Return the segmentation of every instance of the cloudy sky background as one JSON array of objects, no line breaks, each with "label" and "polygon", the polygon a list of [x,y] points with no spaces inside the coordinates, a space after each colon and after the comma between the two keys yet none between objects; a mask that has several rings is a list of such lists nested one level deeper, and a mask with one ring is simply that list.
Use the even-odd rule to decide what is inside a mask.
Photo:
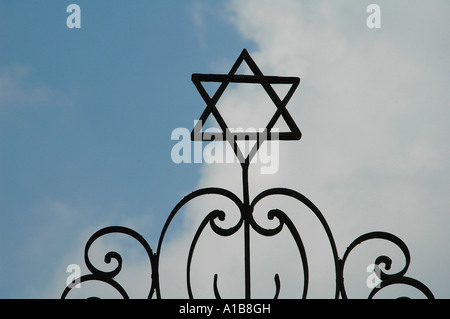
[{"label": "cloudy sky background", "polygon": [[[64,288],[69,264],[83,264],[84,243],[96,230],[109,225],[127,225],[143,235],[154,249],[167,215],[182,197],[197,188],[213,186],[226,188],[241,196],[240,165],[174,164],[171,159],[171,132],[178,127],[190,128],[206,106],[190,80],[191,73],[226,73],[245,47],[265,75],[300,76],[301,84],[287,107],[303,134],[302,140],[279,143],[280,165],[277,174],[262,175],[257,164],[250,169],[250,198],[270,187],[288,187],[303,193],[322,211],[332,229],[340,257],[353,239],[366,232],[381,230],[398,235],[409,247],[412,259],[407,275],[425,283],[437,297],[448,298],[450,281],[446,268],[450,261],[448,243],[450,171],[448,89],[449,24],[445,15],[450,5],[445,1],[377,1],[381,9],[381,29],[368,29],[366,23],[368,1],[231,1],[139,2],[78,1],[82,11],[82,29],[73,30],[66,27],[68,1],[48,4],[34,1],[4,2],[0,4],[0,283],[0,298],[57,298]],[[207,232],[201,239],[193,264],[194,296],[212,297],[212,277],[219,272],[219,289],[224,297],[243,296],[242,237],[217,239]],[[186,297],[184,273],[186,246],[202,217],[216,207],[227,211],[226,225],[232,225],[237,216],[228,202],[214,197],[195,201],[174,221],[163,250],[161,279],[163,296]],[[280,273],[282,297],[297,297],[302,276],[292,242],[284,232],[279,239],[269,240],[254,235],[252,258],[255,297],[273,297],[274,291],[273,274]],[[292,201],[278,198],[263,204],[256,214],[262,224],[270,226],[263,214],[275,207],[285,210],[299,226],[311,263],[310,297],[333,297],[333,270],[324,234],[305,208]],[[103,256],[108,250],[124,249],[124,271],[118,278],[134,297],[145,296],[148,265],[142,250],[132,240],[109,238],[93,248],[93,255]],[[366,297],[370,291],[366,286],[367,267],[380,253],[394,257],[393,271],[403,268],[403,258],[391,245],[367,244],[367,250],[356,251],[345,277],[349,297]],[[232,87],[218,106],[231,118],[243,120],[252,113],[252,124],[266,122],[265,112],[240,112],[232,107],[241,100],[264,101],[260,91]],[[87,283],[73,295],[92,289]],[[108,288],[101,294],[111,296]],[[252,111],[260,104],[249,105]]]}]

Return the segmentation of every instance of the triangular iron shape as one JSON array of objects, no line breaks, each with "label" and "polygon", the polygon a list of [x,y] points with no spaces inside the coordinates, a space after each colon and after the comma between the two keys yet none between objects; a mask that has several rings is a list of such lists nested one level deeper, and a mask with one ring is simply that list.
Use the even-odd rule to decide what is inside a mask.
[{"label": "triangular iron shape", "polygon": [[[297,140],[301,138],[301,132],[286,108],[286,106],[299,84],[300,80],[298,77],[290,77],[264,76],[245,48],[230,70],[228,74],[192,74],[192,80],[203,99],[207,105],[193,129],[191,136],[192,140],[197,141],[228,140],[240,162],[249,162],[256,153],[260,145],[266,140]],[[230,83],[255,83],[261,85],[274,103],[277,109],[263,132],[257,132],[253,133],[245,132],[231,132],[216,106],[218,101]],[[212,114],[216,120],[221,130],[221,133],[211,133],[202,131],[204,124]],[[256,142],[246,157],[240,152],[236,141],[252,140]],[[271,132],[275,125],[280,118],[284,119],[289,131],[285,132]],[[285,96],[281,99],[272,85],[281,85],[279,84],[290,85]],[[214,94],[208,93],[203,83],[213,82],[220,83]],[[237,73],[244,61],[253,74],[248,74],[237,74]]]}]

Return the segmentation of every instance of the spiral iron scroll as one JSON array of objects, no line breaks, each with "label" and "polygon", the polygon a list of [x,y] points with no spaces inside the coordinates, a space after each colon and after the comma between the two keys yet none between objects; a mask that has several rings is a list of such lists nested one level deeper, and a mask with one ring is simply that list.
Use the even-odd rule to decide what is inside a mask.
[{"label": "spiral iron scroll", "polygon": [[[194,298],[190,277],[192,260],[198,240],[207,225],[219,236],[231,236],[240,230],[246,222],[260,235],[270,237],[278,235],[284,227],[288,229],[296,244],[301,261],[304,279],[302,298],[307,298],[309,275],[307,256],[301,237],[292,221],[285,212],[278,209],[272,209],[267,214],[267,219],[279,221],[275,227],[268,229],[260,226],[253,217],[252,212],[258,202],[264,198],[274,195],[283,195],[297,200],[307,206],[320,222],[326,233],[331,247],[335,266],[336,283],[335,298],[348,298],[344,283],[344,270],[345,264],[352,250],[357,246],[369,240],[380,239],[393,243],[401,250],[405,258],[405,266],[395,274],[389,274],[379,268],[381,284],[373,289],[368,296],[370,300],[383,288],[393,285],[401,284],[413,287],[420,291],[428,298],[434,298],[431,290],[418,280],[405,276],[410,264],[410,253],[405,243],[396,236],[385,232],[373,232],[362,235],[353,241],[347,248],[342,259],[339,258],[333,235],[324,217],[318,208],[308,199],[303,195],[293,190],[282,188],[275,188],[264,191],[255,197],[248,207],[234,194],[224,189],[218,188],[206,188],[195,191],[183,198],[171,212],[161,233],[156,254],[154,253],[143,237],[133,230],[125,227],[116,226],[103,228],[91,236],[86,245],[84,255],[85,263],[91,274],[84,275],[79,278],[77,282],[97,281],[105,283],[112,287],[125,299],[129,298],[127,292],[115,279],[122,269],[122,258],[119,253],[112,251],[106,253],[104,260],[106,264],[117,263],[113,270],[105,271],[95,266],[88,255],[92,244],[99,238],[113,233],[126,235],[138,241],[146,251],[151,267],[152,278],[148,295],[149,300],[156,294],[156,298],[161,298],[158,273],[159,273],[158,264],[162,246],[166,233],[173,219],[188,202],[198,197],[213,194],[223,196],[233,201],[240,211],[240,218],[234,225],[228,228],[223,228],[216,222],[226,220],[226,212],[217,209],[207,214],[197,229],[190,246],[186,271],[186,281],[189,298]],[[383,255],[376,258],[375,264],[378,268],[382,263],[385,269],[389,270],[392,263],[391,258]],[[217,273],[212,280],[214,296],[220,300],[219,279]],[[281,288],[279,274],[274,274],[275,287],[274,298],[278,298]],[[61,298],[66,298],[74,285],[68,285],[63,292]]]},{"label": "spiral iron scroll", "polygon": [[[104,271],[94,266],[89,256],[89,252],[92,245],[98,238],[111,234],[123,234],[131,237],[138,241],[142,245],[146,252],[153,272],[152,277],[152,281],[148,295],[149,300],[152,297],[156,288],[157,278],[157,270],[156,257],[149,245],[142,236],[135,231],[129,228],[120,226],[111,226],[99,230],[90,237],[85,247],[84,257],[85,263],[91,274],[85,275],[72,282],[72,284],[68,285],[63,292],[61,298],[65,299],[76,283],[81,283],[89,281],[97,281],[105,283],[112,287],[125,299],[130,299],[125,289],[114,279],[120,272],[122,268],[122,258],[120,254],[114,251],[107,252],[104,258],[105,264],[110,264],[114,259],[117,263],[116,267],[112,270],[108,271]],[[98,298],[98,296],[94,296],[91,298]]]},{"label": "spiral iron scroll", "polygon": [[[434,295],[429,288],[418,280],[405,276],[410,264],[411,259],[409,251],[405,243],[401,239],[394,235],[386,232],[374,231],[360,236],[349,245],[341,261],[342,273],[343,274],[345,263],[352,250],[357,246],[368,240],[380,239],[385,240],[394,244],[401,250],[405,258],[405,266],[399,271],[397,273],[389,274],[383,271],[380,265],[384,264],[384,269],[389,270],[393,262],[391,258],[384,255],[377,257],[374,263],[378,270],[380,282],[380,284],[373,288],[368,297],[370,299],[374,298],[374,296],[384,288],[393,285],[405,285],[413,287],[421,292],[429,299],[434,299]],[[343,298],[347,299],[347,295],[343,281],[341,284],[341,294]],[[407,297],[399,297],[403,299]],[[342,282],[343,280],[343,275],[342,276]]]}]

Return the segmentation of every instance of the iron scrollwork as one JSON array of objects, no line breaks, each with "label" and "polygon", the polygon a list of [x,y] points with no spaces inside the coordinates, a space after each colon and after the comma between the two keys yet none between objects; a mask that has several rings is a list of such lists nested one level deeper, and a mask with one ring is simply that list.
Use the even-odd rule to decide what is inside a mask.
[{"label": "iron scrollwork", "polygon": [[[122,258],[120,254],[114,251],[111,251],[105,254],[104,261],[107,264],[111,264],[114,259],[117,263],[116,267],[112,270],[108,271],[104,271],[94,266],[89,256],[89,252],[91,247],[96,240],[108,234],[124,234],[138,241],[143,247],[147,253],[153,273],[155,273],[157,260],[155,255],[146,240],[139,234],[135,231],[129,228],[120,226],[111,226],[99,230],[90,237],[85,247],[84,258],[87,267],[91,273],[73,281],[72,284],[67,286],[63,292],[61,298],[65,299],[68,294],[75,286],[75,284],[91,281],[99,281],[107,284],[112,287],[125,299],[130,299],[125,289],[114,279],[120,272],[122,268]],[[157,278],[153,278],[148,296],[148,298],[152,298],[156,286]]]},{"label": "iron scrollwork", "polygon": [[[286,106],[300,82],[299,78],[287,77],[264,76],[246,50],[244,49],[228,74],[192,74],[192,80],[206,104],[206,108],[192,131],[192,139],[204,141],[220,140],[229,142],[241,164],[242,172],[242,199],[232,192],[225,189],[212,187],[197,190],[184,197],[173,209],[168,217],[160,235],[157,248],[155,253],[141,235],[129,228],[117,226],[103,228],[92,235],[86,244],[84,258],[87,268],[91,273],[80,277],[77,282],[100,281],[112,287],[124,298],[129,298],[125,289],[114,279],[122,270],[122,255],[112,250],[105,255],[104,260],[107,264],[116,263],[115,268],[106,272],[94,266],[89,256],[89,252],[93,243],[101,237],[114,233],[129,236],[141,244],[147,254],[151,269],[151,282],[147,298],[162,298],[159,275],[162,270],[159,269],[162,246],[168,230],[174,218],[186,204],[197,198],[214,195],[230,200],[239,210],[239,219],[229,227],[222,227],[220,222],[224,222],[227,217],[225,210],[214,209],[203,218],[194,235],[189,249],[186,267],[186,285],[189,298],[194,298],[191,280],[192,260],[200,237],[208,226],[218,236],[229,237],[242,230],[244,234],[244,264],[245,298],[251,298],[251,260],[250,256],[251,244],[250,232],[252,231],[264,237],[273,237],[279,234],[283,229],[287,229],[295,244],[301,263],[299,267],[303,274],[303,286],[300,290],[302,298],[307,298],[309,283],[309,265],[305,247],[296,225],[286,212],[277,208],[269,210],[266,215],[267,219],[275,222],[275,226],[268,228],[263,227],[255,220],[253,212],[258,203],[262,200],[276,195],[293,199],[307,208],[319,222],[325,232],[332,254],[336,284],[334,294],[336,298],[348,299],[344,281],[344,268],[349,255],[355,247],[369,240],[380,239],[394,244],[401,250],[405,258],[405,265],[398,273],[390,274],[379,268],[383,264],[386,270],[390,269],[392,262],[391,258],[384,255],[377,257],[374,263],[381,283],[371,291],[368,297],[373,298],[380,290],[391,285],[402,284],[413,287],[420,291],[428,298],[435,298],[429,288],[418,280],[405,276],[410,264],[410,253],[405,243],[395,235],[380,231],[364,234],[353,241],[347,248],[342,258],[340,258],[330,227],[320,210],[305,196],[295,190],[283,188],[273,188],[263,191],[250,201],[248,171],[252,158],[264,141],[277,140],[298,140],[302,137],[299,129],[287,110]],[[230,83],[256,83],[262,86],[277,108],[275,113],[263,132],[249,133],[232,133],[215,105]],[[213,135],[200,131],[209,116],[214,116],[223,133]],[[287,124],[289,131],[272,135],[273,126],[281,116]],[[244,140],[252,140],[257,142],[246,156],[240,151],[237,142]],[[288,92],[283,98],[278,97],[271,84],[283,84],[290,85]],[[208,95],[202,84],[204,82],[220,82],[219,87],[212,97]],[[219,276],[216,272],[212,280],[213,295],[218,299],[222,298],[219,287]],[[278,298],[282,288],[279,274],[275,273],[273,278],[275,287],[274,298]],[[248,65],[253,75],[241,75],[236,73],[243,61]],[[69,284],[63,292],[61,297],[66,298],[74,286]]]},{"label": "iron scrollwork", "polygon": [[[384,288],[393,285],[405,285],[413,287],[424,294],[429,299],[434,299],[434,295],[429,288],[418,280],[405,276],[410,264],[411,259],[408,247],[406,245],[400,238],[390,233],[378,231],[374,231],[360,236],[353,241],[347,248],[341,261],[342,273],[344,272],[345,263],[350,253],[356,246],[361,244],[366,241],[377,239],[385,240],[392,243],[402,251],[405,259],[405,266],[399,271],[397,273],[389,274],[383,271],[380,265],[383,264],[386,270],[390,270],[392,264],[392,260],[390,257],[383,255],[377,257],[374,263],[376,272],[379,279],[380,283],[373,288],[368,297],[370,299],[371,299]],[[341,289],[342,298],[347,298],[347,294],[345,290],[345,287],[342,282]],[[407,297],[399,297],[403,299]]]}]

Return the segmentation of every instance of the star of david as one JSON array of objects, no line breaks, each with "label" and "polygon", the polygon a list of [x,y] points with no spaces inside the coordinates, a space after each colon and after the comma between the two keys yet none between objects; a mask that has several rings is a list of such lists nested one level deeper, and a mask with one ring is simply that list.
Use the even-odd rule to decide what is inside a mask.
[{"label": "star of david", "polygon": [[[192,141],[216,141],[220,140],[229,142],[240,161],[249,161],[254,156],[258,149],[265,140],[299,140],[301,137],[301,132],[286,108],[286,106],[298,86],[301,78],[295,77],[265,76],[258,67],[251,57],[246,49],[244,49],[232,67],[228,74],[200,74],[196,73],[192,74],[192,80],[198,91],[206,103],[206,107],[200,118],[196,123],[192,132],[191,137]],[[260,84],[268,95],[276,107],[276,110],[272,117],[267,124],[263,131],[255,132],[235,132],[230,129],[216,106],[220,98],[230,83],[253,83]],[[202,130],[204,124],[211,114],[215,119],[223,132],[218,133],[204,132]],[[255,141],[255,142],[246,159],[237,146],[237,141]],[[271,132],[274,126],[281,116],[287,125],[289,131],[285,132]],[[290,86],[284,98],[280,98],[272,86],[275,84],[282,84]],[[203,84],[205,82],[215,82],[220,84],[215,93],[211,97],[207,92]],[[243,74],[236,74],[237,71],[244,61],[245,61],[253,75]]]}]

